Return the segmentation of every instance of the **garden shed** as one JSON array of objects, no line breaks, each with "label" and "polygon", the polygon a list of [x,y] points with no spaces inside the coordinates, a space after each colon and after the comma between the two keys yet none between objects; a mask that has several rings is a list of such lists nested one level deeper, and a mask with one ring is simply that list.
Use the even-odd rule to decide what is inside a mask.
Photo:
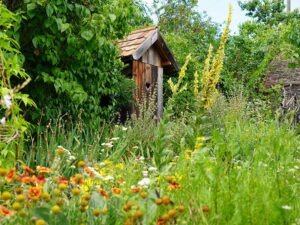
[{"label": "garden shed", "polygon": [[157,116],[161,118],[163,111],[163,74],[169,74],[178,72],[179,68],[175,59],[169,48],[165,42],[157,27],[149,27],[142,29],[136,30],[131,33],[124,39],[119,41],[118,45],[121,50],[120,56],[122,60],[127,66],[124,72],[125,75],[133,78],[136,83],[137,88],[134,94],[135,101],[141,100],[143,96],[149,96],[155,89],[157,98]]}]

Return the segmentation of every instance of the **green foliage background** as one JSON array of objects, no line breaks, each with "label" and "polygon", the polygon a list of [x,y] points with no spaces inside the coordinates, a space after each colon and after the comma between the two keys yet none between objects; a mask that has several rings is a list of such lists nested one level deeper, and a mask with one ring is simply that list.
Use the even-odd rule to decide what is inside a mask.
[{"label": "green foliage background", "polygon": [[96,1],[80,1],[58,0],[49,1],[39,0],[26,0],[19,3],[15,10],[21,12],[23,19],[19,32],[20,38],[21,50],[25,57],[25,68],[33,80],[27,91],[37,103],[39,109],[30,112],[26,116],[32,121],[36,121],[42,116],[44,121],[55,118],[64,113],[68,113],[76,117],[82,109],[81,117],[92,123],[114,117],[114,113],[131,99],[130,91],[134,86],[131,80],[121,75],[123,64],[118,57],[119,52],[116,46],[116,40],[121,38],[130,31],[133,26],[137,26],[150,20],[139,11],[144,10],[142,5],[130,0]]}]

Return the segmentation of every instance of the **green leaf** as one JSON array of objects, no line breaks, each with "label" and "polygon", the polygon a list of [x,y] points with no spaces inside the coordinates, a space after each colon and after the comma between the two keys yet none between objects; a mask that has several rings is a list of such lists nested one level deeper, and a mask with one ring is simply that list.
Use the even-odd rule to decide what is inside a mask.
[{"label": "green leaf", "polygon": [[49,222],[50,218],[50,209],[46,207],[41,207],[34,209],[34,213],[33,211],[34,216],[38,217],[36,218],[41,218],[45,220],[47,222]]},{"label": "green leaf", "polygon": [[68,29],[70,28],[70,24],[69,23],[65,23],[61,25],[61,29],[60,30],[62,33]]},{"label": "green leaf", "polygon": [[54,11],[51,5],[49,4],[47,4],[46,8],[46,12],[48,17],[52,16],[52,15]]},{"label": "green leaf", "polygon": [[112,23],[113,22],[117,19],[115,18],[117,18],[115,14],[109,14],[109,17]]},{"label": "green leaf", "polygon": [[85,39],[86,41],[90,41],[93,37],[94,35],[92,31],[90,30],[86,30],[81,33],[81,37]]},{"label": "green leaf", "polygon": [[56,22],[57,24],[58,30],[61,30],[62,24],[62,19],[58,18],[56,18]]},{"label": "green leaf", "polygon": [[27,10],[30,11],[34,10],[36,8],[36,4],[35,3],[31,3],[27,5]]},{"label": "green leaf", "polygon": [[39,38],[35,37],[32,39],[32,43],[35,49],[36,47],[37,49],[38,43],[38,39]]}]

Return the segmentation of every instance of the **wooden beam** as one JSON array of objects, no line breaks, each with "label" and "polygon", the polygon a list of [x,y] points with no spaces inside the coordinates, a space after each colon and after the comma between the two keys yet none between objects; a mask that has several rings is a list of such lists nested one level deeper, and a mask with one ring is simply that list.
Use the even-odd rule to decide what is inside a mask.
[{"label": "wooden beam", "polygon": [[163,68],[158,68],[157,86],[157,115],[159,119],[160,120],[163,116]]},{"label": "wooden beam", "polygon": [[169,61],[164,61],[163,63],[162,61],[162,66],[168,66],[173,64]]},{"label": "wooden beam", "polygon": [[133,59],[135,60],[139,60],[150,47],[157,41],[158,36],[158,32],[157,30],[147,38],[144,42],[136,51],[133,55]]}]

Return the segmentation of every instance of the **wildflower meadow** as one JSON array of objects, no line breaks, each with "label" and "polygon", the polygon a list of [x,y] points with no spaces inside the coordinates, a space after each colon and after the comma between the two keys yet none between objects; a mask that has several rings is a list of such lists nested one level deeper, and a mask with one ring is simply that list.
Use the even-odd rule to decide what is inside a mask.
[{"label": "wildflower meadow", "polygon": [[[0,225],[214,225],[300,225],[300,153],[298,84],[300,39],[299,10],[294,10],[282,0],[262,0],[238,1],[238,5],[251,20],[241,23],[236,33],[230,30],[236,14],[233,7],[226,8],[227,18],[224,25],[216,23],[198,8],[201,1],[194,0],[154,1],[152,5],[147,1],[123,0],[88,1],[52,0],[0,1]],[[152,56],[154,65],[148,64]],[[129,52],[131,56],[120,57]],[[137,57],[145,49],[144,55]],[[144,81],[145,87],[139,89]],[[284,73],[288,74],[281,80]]]}]

